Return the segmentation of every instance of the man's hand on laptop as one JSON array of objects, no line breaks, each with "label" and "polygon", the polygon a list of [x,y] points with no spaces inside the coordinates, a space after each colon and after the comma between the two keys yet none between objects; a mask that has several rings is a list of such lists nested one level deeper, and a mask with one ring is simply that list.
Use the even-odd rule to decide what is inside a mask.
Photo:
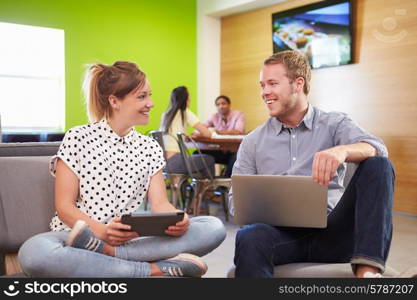
[{"label": "man's hand on laptop", "polygon": [[337,169],[339,165],[346,161],[347,156],[347,152],[343,146],[337,146],[322,151],[315,154],[313,162],[312,169],[313,180],[323,186],[327,186],[332,178],[334,177]]}]

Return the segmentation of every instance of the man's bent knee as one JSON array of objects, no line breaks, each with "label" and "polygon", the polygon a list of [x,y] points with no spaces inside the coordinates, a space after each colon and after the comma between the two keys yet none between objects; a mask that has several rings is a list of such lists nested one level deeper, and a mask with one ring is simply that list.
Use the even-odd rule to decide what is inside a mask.
[{"label": "man's bent knee", "polygon": [[362,161],[361,164],[362,165],[372,168],[391,167],[392,167],[392,165],[390,161],[387,157],[377,156],[373,157],[370,157]]},{"label": "man's bent knee", "polygon": [[393,166],[391,162],[387,157],[382,157],[378,156],[376,157],[372,157],[368,158],[360,163],[360,167],[364,170],[372,171],[372,174],[380,176],[384,176],[393,177],[395,178],[395,175]]},{"label": "man's bent knee", "polygon": [[239,244],[252,244],[256,242],[266,242],[271,240],[272,231],[276,229],[273,226],[261,223],[256,223],[254,224],[248,225],[239,230],[236,236],[236,243]]}]

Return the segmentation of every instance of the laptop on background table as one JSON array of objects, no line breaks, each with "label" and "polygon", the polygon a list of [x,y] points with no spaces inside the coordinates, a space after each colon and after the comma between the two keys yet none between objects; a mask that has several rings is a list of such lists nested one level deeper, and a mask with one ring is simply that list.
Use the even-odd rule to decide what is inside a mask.
[{"label": "laptop on background table", "polygon": [[235,215],[234,218],[239,225],[243,225],[255,223],[264,223],[276,226],[319,228],[325,228],[327,225],[327,193],[328,189],[314,182],[311,176],[256,175],[255,175],[232,175],[233,198]]}]

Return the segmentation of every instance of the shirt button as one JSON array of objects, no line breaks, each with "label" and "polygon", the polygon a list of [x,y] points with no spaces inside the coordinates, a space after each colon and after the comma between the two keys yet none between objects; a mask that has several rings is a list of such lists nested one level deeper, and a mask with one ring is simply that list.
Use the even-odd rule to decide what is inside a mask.
[{"label": "shirt button", "polygon": [[295,135],[292,135],[292,138],[295,138]]},{"label": "shirt button", "polygon": [[297,160],[296,159],[296,157],[293,157],[293,161]]}]

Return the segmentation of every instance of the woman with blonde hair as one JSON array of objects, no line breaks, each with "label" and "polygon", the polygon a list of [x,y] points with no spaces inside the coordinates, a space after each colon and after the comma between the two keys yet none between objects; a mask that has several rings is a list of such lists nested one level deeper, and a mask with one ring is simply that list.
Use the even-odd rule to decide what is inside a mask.
[{"label": "woman with blonde hair", "polygon": [[168,202],[162,172],[165,163],[162,150],[156,141],[135,131],[133,125],[147,125],[150,111],[154,105],[151,99],[151,88],[146,76],[134,63],[119,61],[112,65],[96,64],[89,68],[85,82],[87,105],[91,123],[87,125],[74,127],[67,132],[57,154],[51,160],[50,169],[55,178],[55,201],[56,213],[50,224],[51,231],[34,236],[24,243],[19,252],[19,259],[23,270],[28,276],[45,277],[133,277],[168,276],[201,277],[208,268],[200,257],[215,249],[225,238],[225,228],[219,219],[208,216],[189,218],[186,213],[183,220],[166,229],[166,236],[140,237],[127,225],[121,223],[121,216],[135,211],[147,196],[153,213],[172,212],[178,211]]}]

